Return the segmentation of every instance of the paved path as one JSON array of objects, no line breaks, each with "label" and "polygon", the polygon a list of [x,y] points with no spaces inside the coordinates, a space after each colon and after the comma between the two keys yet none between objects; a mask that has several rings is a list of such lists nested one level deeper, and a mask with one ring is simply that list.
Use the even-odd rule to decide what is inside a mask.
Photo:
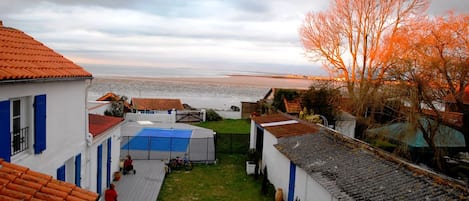
[{"label": "paved path", "polygon": [[164,179],[165,175],[164,162],[157,160],[133,160],[134,169],[137,171],[135,175],[132,174],[122,175],[120,180],[116,184],[116,189],[118,193],[118,201],[156,201]]}]

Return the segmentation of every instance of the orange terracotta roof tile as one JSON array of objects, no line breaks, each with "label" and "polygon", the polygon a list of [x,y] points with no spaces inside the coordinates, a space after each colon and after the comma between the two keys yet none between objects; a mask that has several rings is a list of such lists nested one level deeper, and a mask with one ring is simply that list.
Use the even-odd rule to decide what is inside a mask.
[{"label": "orange terracotta roof tile", "polygon": [[102,115],[93,114],[89,114],[89,131],[93,136],[94,137],[117,125],[123,121],[124,119],[119,117],[115,117]]},{"label": "orange terracotta roof tile", "polygon": [[37,189],[29,188],[31,187],[24,186],[10,182],[5,186],[9,189],[10,189],[27,194],[32,195],[34,195],[37,191]]},{"label": "orange terracotta roof tile", "polygon": [[81,201],[94,201],[100,198],[98,194],[78,187],[73,184],[53,179],[52,176],[30,170],[29,168],[9,163],[0,158],[0,200],[25,200],[42,201],[40,200],[53,201],[55,200],[60,201],[66,200]]},{"label": "orange terracotta roof tile", "polygon": [[[109,92],[107,93],[101,97],[96,100],[98,101],[117,101],[121,99],[121,97],[111,92]],[[126,101],[124,101],[124,108],[125,106],[124,110],[126,111],[130,111],[131,109],[131,105]]]},{"label": "orange terracotta roof tile", "polygon": [[180,99],[169,99],[149,98],[132,98],[132,105],[134,109],[141,110],[160,110],[160,111],[176,109],[177,110],[184,110],[184,108],[182,104]]},{"label": "orange terracotta roof tile", "polygon": [[104,95],[98,98],[97,101],[116,101],[120,99],[120,97],[115,94],[111,92],[109,92]]},{"label": "orange terracotta roof tile", "polygon": [[[4,195],[0,195],[0,200],[5,201],[18,201],[18,199],[10,197]],[[1,192],[1,188],[0,190]]]},{"label": "orange terracotta roof tile", "polygon": [[93,76],[81,67],[36,40],[30,36],[19,30],[13,28],[5,27],[0,23],[0,81],[12,81],[26,79],[39,79],[62,78],[90,78]]}]

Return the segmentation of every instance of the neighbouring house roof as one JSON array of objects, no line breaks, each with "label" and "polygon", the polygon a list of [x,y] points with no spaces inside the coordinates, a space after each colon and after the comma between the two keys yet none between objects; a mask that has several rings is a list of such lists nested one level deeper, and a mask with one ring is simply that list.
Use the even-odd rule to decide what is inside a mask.
[{"label": "neighbouring house roof", "polygon": [[[465,105],[469,105],[469,85],[467,85],[464,89],[462,96],[462,100]],[[456,100],[454,95],[447,95],[449,96],[445,97],[445,101],[446,101],[450,103],[456,103]]]},{"label": "neighbouring house roof", "polygon": [[151,98],[132,98],[132,105],[134,109],[141,110],[170,110],[174,109],[179,110],[184,110],[184,108],[182,104],[180,99],[171,99]]},{"label": "neighbouring house roof", "polygon": [[302,93],[308,90],[304,88],[299,89],[297,88],[294,89],[290,88],[270,88],[272,89],[268,89],[270,90],[265,94],[263,99],[273,99],[275,95],[276,92],[280,90],[288,90],[297,91],[298,93]]},{"label": "neighbouring house roof", "polygon": [[280,138],[275,147],[295,164],[303,170],[338,200],[420,200],[469,200],[469,190],[451,179],[423,169],[376,149],[360,141],[345,137],[324,128],[314,135],[305,135]]},{"label": "neighbouring house roof", "polygon": [[23,32],[14,28],[4,27],[0,20],[0,82],[13,82],[21,80],[38,79],[75,79],[92,78],[92,75],[81,67],[36,40]]},{"label": "neighbouring house roof", "polygon": [[89,116],[89,132],[95,137],[101,134],[107,130],[117,125],[123,121],[125,119],[118,117],[109,116],[93,114],[88,114]]},{"label": "neighbouring house roof", "polygon": [[437,114],[435,111],[431,110],[424,110],[426,109],[422,110],[423,114],[436,118],[439,114],[440,115],[444,123],[453,127],[457,127],[462,128],[463,126],[463,113],[457,112],[453,112],[439,111]]},{"label": "neighbouring house roof", "polygon": [[469,105],[469,85],[467,85],[464,90],[463,100],[463,104],[464,103]]},{"label": "neighbouring house roof", "polygon": [[[122,98],[121,97],[111,92],[109,92],[97,99],[97,101],[118,101]],[[124,106],[125,111],[130,111],[131,109],[131,105],[126,101],[124,101]]]},{"label": "neighbouring house roof", "polygon": [[300,98],[296,98],[292,100],[288,100],[285,98],[283,99],[285,107],[287,113],[291,114],[295,113],[296,114],[300,113],[302,110]]},{"label": "neighbouring house roof", "polygon": [[[424,138],[421,130],[417,128],[414,129],[409,123],[395,123],[390,125],[378,128],[366,130],[370,134],[374,134],[381,135],[394,140],[402,142],[412,147],[429,147],[429,146]],[[440,124],[438,128],[437,132],[435,136],[435,143],[437,147],[465,147],[465,139],[463,134],[459,131],[450,127]],[[424,127],[428,128],[430,124],[435,124],[435,121],[427,118],[421,118],[420,121]]]},{"label": "neighbouring house roof", "polygon": [[273,135],[277,138],[279,138],[298,135],[302,135],[306,134],[315,133],[319,130],[319,126],[312,124],[306,123],[302,121],[282,113],[264,116],[253,117],[252,120],[258,125],[262,127]]},{"label": "neighbouring house roof", "polygon": [[43,200],[52,201],[56,200],[85,201],[95,201],[99,198],[99,194],[78,187],[74,184],[54,179],[52,176],[31,170],[29,168],[6,162],[0,159],[0,200]]}]

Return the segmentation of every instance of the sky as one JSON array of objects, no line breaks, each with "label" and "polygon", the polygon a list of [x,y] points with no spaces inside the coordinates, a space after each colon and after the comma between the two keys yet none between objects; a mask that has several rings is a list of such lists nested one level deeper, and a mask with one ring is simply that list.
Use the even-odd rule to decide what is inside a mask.
[{"label": "sky", "polygon": [[[239,71],[255,71],[293,74],[316,75],[327,75],[320,65],[311,61],[304,56],[304,50],[300,41],[298,30],[307,11],[317,12],[328,8],[327,0],[172,0],[46,0],[1,0],[0,5],[0,18],[5,26],[16,28],[21,30],[83,67],[92,66],[107,68],[122,66],[186,68],[203,69],[235,69]],[[430,13],[438,14],[451,10],[465,13],[469,12],[469,0],[434,0],[429,9]]]}]

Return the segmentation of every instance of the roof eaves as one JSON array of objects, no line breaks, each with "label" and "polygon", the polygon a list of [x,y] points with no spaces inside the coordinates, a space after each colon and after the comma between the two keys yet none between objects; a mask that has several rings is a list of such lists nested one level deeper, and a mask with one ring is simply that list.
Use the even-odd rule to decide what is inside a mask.
[{"label": "roof eaves", "polygon": [[60,77],[42,78],[23,79],[12,79],[0,80],[0,84],[4,84],[23,83],[39,83],[44,82],[63,81],[72,81],[85,80],[92,79],[94,78],[90,75],[91,76],[85,76],[67,77]]}]

